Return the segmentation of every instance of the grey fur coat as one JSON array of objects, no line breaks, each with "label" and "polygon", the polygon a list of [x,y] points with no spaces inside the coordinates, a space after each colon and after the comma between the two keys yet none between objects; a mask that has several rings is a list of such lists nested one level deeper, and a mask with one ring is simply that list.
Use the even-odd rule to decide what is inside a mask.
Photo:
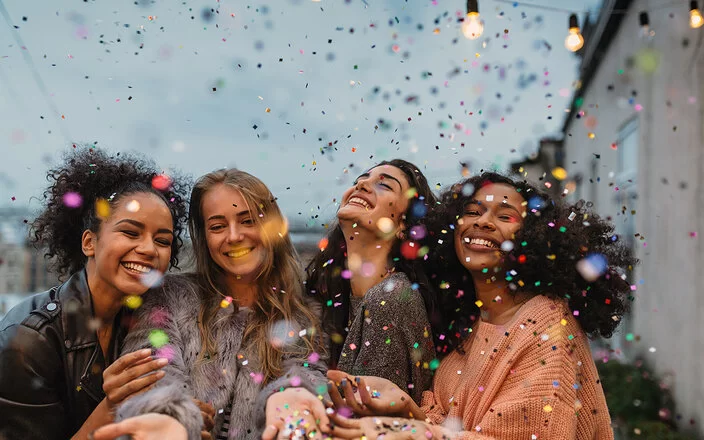
[{"label": "grey fur coat", "polygon": [[[202,420],[200,411],[191,398],[196,398],[212,405],[216,408],[215,426],[212,432],[215,439],[223,424],[224,410],[230,402],[232,407],[228,436],[231,440],[260,438],[265,420],[266,399],[279,389],[294,386],[305,387],[314,394],[326,393],[326,359],[322,358],[313,364],[302,356],[286,356],[283,361],[283,376],[263,386],[257,358],[251,347],[242,345],[242,337],[251,312],[247,310],[236,310],[235,304],[219,310],[212,329],[217,341],[218,353],[209,359],[199,360],[198,355],[201,348],[201,338],[197,322],[203,293],[191,277],[183,275],[167,275],[162,286],[145,294],[143,305],[136,312],[136,322],[126,339],[123,354],[151,346],[156,356],[169,358],[169,363],[164,369],[166,375],[150,390],[129,399],[119,406],[116,416],[117,420],[149,412],[155,412],[173,416],[186,427],[190,439],[200,439]],[[309,326],[305,322],[301,328]]]}]

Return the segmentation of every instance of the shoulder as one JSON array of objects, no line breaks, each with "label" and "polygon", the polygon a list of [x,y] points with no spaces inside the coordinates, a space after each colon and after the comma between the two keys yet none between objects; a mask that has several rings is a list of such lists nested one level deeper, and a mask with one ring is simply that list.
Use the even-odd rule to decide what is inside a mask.
[{"label": "shoulder", "polygon": [[164,277],[160,286],[151,289],[145,293],[143,297],[144,301],[142,308],[149,308],[158,307],[177,310],[187,311],[188,309],[199,305],[201,301],[201,288],[195,277],[189,274],[167,274]]},{"label": "shoulder", "polygon": [[386,313],[402,314],[412,320],[416,320],[421,317],[427,320],[427,313],[421,293],[417,286],[413,285],[405,274],[397,272],[383,280],[368,291],[364,298],[365,309],[382,311]]},{"label": "shoulder", "polygon": [[37,331],[49,324],[60,321],[61,303],[56,293],[57,288],[53,288],[47,291],[30,296],[11,309],[7,314],[0,322],[0,332],[4,332],[11,327],[22,326],[30,328]]}]

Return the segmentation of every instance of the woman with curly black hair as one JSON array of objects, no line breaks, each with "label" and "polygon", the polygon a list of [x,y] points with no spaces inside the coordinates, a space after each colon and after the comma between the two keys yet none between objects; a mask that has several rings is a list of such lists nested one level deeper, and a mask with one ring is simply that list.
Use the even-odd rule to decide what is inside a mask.
[{"label": "woman with curly black hair", "polygon": [[[551,198],[525,182],[488,172],[459,183],[442,194],[433,227],[438,245],[431,271],[435,276],[434,283],[443,289],[445,310],[459,309],[453,324],[457,330],[451,336],[457,349],[447,356],[436,372],[432,391],[425,393],[421,409],[408,402],[404,409],[424,421],[371,417],[355,420],[338,419],[338,436],[349,438],[364,435],[373,439],[384,433],[402,430],[406,438],[517,439],[613,439],[608,409],[589,347],[589,336],[611,337],[626,310],[632,288],[626,280],[636,261],[614,233],[612,225],[586,209],[582,202],[569,206]],[[370,385],[381,396],[373,402],[360,386],[362,403],[369,402],[382,414],[392,398],[399,402],[399,390],[376,378],[363,378],[361,385]]]},{"label": "woman with curly black hair", "polygon": [[419,401],[422,392],[430,387],[432,380],[430,364],[434,358],[433,337],[429,319],[434,316],[434,298],[423,269],[426,229],[423,222],[428,210],[436,201],[422,172],[415,165],[403,160],[396,159],[379,163],[358,177],[352,186],[343,193],[336,220],[327,237],[327,247],[308,264],[307,290],[323,304],[323,322],[331,338],[331,365],[354,375],[373,375],[388,378]]},{"label": "woman with curly black hair", "polygon": [[34,244],[47,248],[47,257],[53,258],[57,273],[67,281],[49,291],[32,296],[11,310],[0,323],[0,439],[29,438],[54,439],[85,438],[96,428],[112,421],[112,411],[116,404],[148,387],[163,376],[159,369],[165,365],[166,359],[152,359],[150,349],[119,356],[129,321],[129,309],[139,306],[142,294],[160,282],[161,275],[171,267],[177,267],[179,250],[187,213],[187,184],[160,172],[151,162],[139,157],[121,155],[111,156],[100,150],[79,148],[67,154],[63,163],[49,171],[47,177],[51,184],[44,194],[45,208],[32,224]]}]

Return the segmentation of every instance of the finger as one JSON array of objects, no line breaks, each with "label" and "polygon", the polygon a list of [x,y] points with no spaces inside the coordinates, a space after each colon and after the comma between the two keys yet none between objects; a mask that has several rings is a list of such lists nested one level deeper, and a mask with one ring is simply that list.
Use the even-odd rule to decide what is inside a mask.
[{"label": "finger", "polygon": [[107,394],[109,400],[113,403],[120,403],[125,399],[144,390],[146,388],[151,386],[165,375],[165,371],[159,371],[134,380],[133,380],[122,386],[111,390]]},{"label": "finger", "polygon": [[348,429],[361,429],[361,424],[360,419],[356,419],[348,418],[343,416],[338,413],[336,413],[331,416],[332,422],[335,427],[340,427]]},{"label": "finger", "polygon": [[332,431],[333,438],[348,439],[358,439],[363,437],[364,433],[361,429],[356,428],[352,429],[347,428],[343,428],[339,426],[335,426]]},{"label": "finger", "polygon": [[117,371],[108,374],[104,374],[103,390],[108,394],[113,390],[125,385],[132,381],[153,371],[163,367],[168,364],[168,360],[163,358],[159,359],[155,359],[141,364],[141,365],[129,367],[121,371]]},{"label": "finger", "polygon": [[315,420],[320,429],[324,433],[330,433],[330,420],[326,411],[326,409],[322,401],[315,399],[311,404],[310,409]]},{"label": "finger", "polygon": [[362,404],[368,407],[373,408],[377,407],[376,403],[373,399],[371,394],[363,378],[359,378],[358,389],[359,394]]},{"label": "finger", "polygon": [[116,438],[122,435],[128,435],[133,433],[133,428],[131,419],[127,419],[121,422],[107,425],[100,428],[93,432],[92,437],[95,440],[111,440]]},{"label": "finger", "polygon": [[117,375],[116,379],[119,380],[118,384],[122,385],[127,383],[144,375],[162,368],[168,364],[168,359],[164,358],[159,358],[137,366],[132,366],[124,370]]},{"label": "finger", "polygon": [[114,371],[119,372],[141,360],[150,357],[151,353],[151,349],[148,348],[128,353],[124,355],[119,358],[109,366],[103,373],[111,373]]},{"label": "finger", "polygon": [[349,380],[343,380],[343,388],[345,400],[348,406],[352,409],[355,414],[362,415],[366,415],[366,408],[363,408],[357,400],[355,393]]},{"label": "finger", "polygon": [[328,386],[329,394],[331,398],[333,404],[338,410],[344,407],[348,407],[344,400],[340,394],[338,389],[334,382],[328,382]]},{"label": "finger", "polygon": [[353,380],[353,377],[346,373],[342,371],[338,370],[328,370],[327,373],[327,377],[337,383],[340,383],[343,379],[352,380]]},{"label": "finger", "polygon": [[271,424],[267,426],[262,435],[262,440],[274,440],[276,437],[277,432],[278,434],[279,429],[276,425]]},{"label": "finger", "polygon": [[213,429],[214,425],[214,420],[212,416],[211,415],[204,412],[201,412],[202,418],[203,418],[203,422],[204,430],[206,431],[210,431]]}]

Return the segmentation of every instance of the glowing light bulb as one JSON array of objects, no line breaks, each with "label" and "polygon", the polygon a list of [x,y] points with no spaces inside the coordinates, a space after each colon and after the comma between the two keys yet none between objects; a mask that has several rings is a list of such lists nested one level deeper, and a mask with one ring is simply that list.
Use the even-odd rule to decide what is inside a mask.
[{"label": "glowing light bulb", "polygon": [[565,46],[569,51],[575,52],[582,48],[584,44],[584,39],[581,34],[576,14],[571,14],[569,17],[569,31],[568,35],[565,40]]},{"label": "glowing light bulb", "polygon": [[698,9],[692,9],[690,12],[690,27],[693,28],[698,28],[704,25],[704,19],[702,15]]},{"label": "glowing light bulb", "polygon": [[584,43],[584,39],[581,34],[578,28],[571,28],[567,37],[565,40],[565,46],[569,51],[575,52],[582,48]]},{"label": "glowing light bulb", "polygon": [[475,12],[469,12],[465,18],[462,24],[462,31],[465,37],[472,40],[477,39],[482,35],[484,27],[479,17],[479,13]]}]

